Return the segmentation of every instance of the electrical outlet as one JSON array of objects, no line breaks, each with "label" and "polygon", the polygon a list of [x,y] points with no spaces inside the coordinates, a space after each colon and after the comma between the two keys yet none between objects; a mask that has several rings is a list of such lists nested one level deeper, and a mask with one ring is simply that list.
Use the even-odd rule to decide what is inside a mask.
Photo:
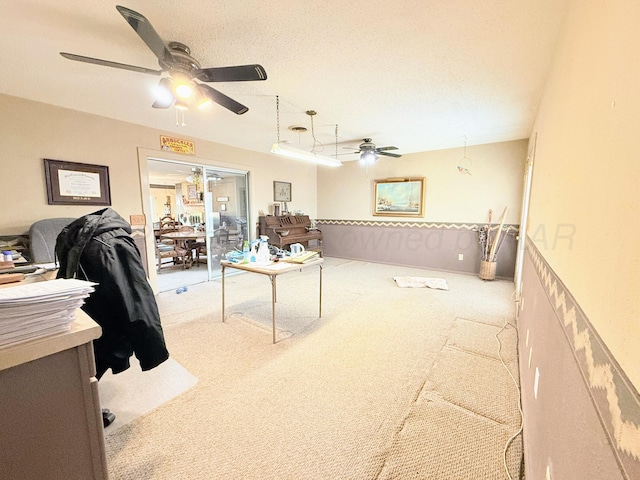
[{"label": "electrical outlet", "polygon": [[461,261],[462,261],[464,256],[462,255],[464,254],[460,253],[458,255],[458,260]]}]

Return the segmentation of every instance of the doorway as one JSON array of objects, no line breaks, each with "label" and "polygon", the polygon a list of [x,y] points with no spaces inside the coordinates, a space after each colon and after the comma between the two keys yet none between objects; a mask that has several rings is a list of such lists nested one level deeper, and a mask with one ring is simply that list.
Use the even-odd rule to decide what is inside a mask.
[{"label": "doorway", "polygon": [[[148,198],[148,216],[152,221],[154,233],[155,253],[154,262],[150,262],[150,268],[155,268],[157,288],[159,292],[174,290],[219,278],[221,271],[220,262],[228,252],[242,246],[242,242],[248,238],[248,172],[204,164],[197,161],[187,162],[147,156]],[[175,239],[164,237],[160,230],[161,223],[169,221],[175,222],[175,228],[191,238],[180,238],[179,249],[188,253],[181,257],[161,258],[157,245],[176,244]],[[158,261],[163,263],[158,268]]]}]

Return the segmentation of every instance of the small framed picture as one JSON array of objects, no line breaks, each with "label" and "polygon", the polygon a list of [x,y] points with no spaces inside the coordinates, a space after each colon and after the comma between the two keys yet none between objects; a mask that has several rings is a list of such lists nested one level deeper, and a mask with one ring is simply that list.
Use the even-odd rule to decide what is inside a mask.
[{"label": "small framed picture", "polygon": [[291,202],[291,183],[288,182],[274,181],[274,201],[281,202]]}]

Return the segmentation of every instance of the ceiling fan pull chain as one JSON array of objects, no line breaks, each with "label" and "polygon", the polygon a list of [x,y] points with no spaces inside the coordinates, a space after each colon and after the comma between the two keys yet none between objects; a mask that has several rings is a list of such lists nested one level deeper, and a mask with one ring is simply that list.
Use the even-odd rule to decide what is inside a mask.
[{"label": "ceiling fan pull chain", "polygon": [[280,116],[279,101],[279,97],[280,96],[276,95],[276,106],[277,126],[277,142],[279,145],[280,141]]},{"label": "ceiling fan pull chain", "polygon": [[184,127],[186,126],[185,117],[184,111],[177,108],[175,108],[176,122],[176,126],[180,126]]}]

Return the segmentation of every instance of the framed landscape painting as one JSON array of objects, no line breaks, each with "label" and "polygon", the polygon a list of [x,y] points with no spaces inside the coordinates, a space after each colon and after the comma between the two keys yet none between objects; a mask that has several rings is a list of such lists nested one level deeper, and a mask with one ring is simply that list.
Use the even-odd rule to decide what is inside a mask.
[{"label": "framed landscape painting", "polygon": [[374,180],[374,192],[373,215],[378,216],[413,217],[424,217],[425,180],[424,176],[419,178],[393,178],[382,180]]}]

